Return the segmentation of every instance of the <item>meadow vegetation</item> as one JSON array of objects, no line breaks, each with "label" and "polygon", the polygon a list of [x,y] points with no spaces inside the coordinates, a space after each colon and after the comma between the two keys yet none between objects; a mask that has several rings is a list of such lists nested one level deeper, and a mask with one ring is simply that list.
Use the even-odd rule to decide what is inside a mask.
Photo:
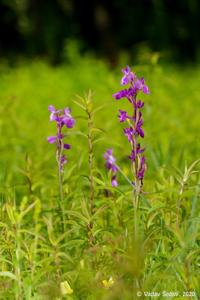
[{"label": "meadow vegetation", "polygon": [[[123,135],[123,130],[117,119],[118,109],[129,110],[127,101],[120,99],[120,103],[111,97],[119,88],[121,65],[112,70],[104,62],[92,57],[82,57],[77,53],[70,56],[69,52],[67,63],[53,67],[41,60],[21,61],[11,68],[3,61],[0,66],[0,152],[0,299],[6,300],[81,299],[87,300],[106,299],[138,299],[137,292],[151,292],[176,291],[180,294],[174,299],[199,299],[200,295],[200,234],[200,206],[199,202],[200,184],[199,168],[200,150],[199,127],[200,83],[200,68],[192,66],[179,67],[174,65],[160,64],[153,60],[149,63],[131,64],[139,77],[144,76],[151,92],[148,96],[142,96],[145,103],[143,112],[145,135],[143,143],[147,160],[147,169],[144,180],[143,192],[139,198],[138,220],[138,239],[134,240],[134,209],[132,203],[132,190],[122,176],[118,175],[118,187],[111,186],[103,155],[108,148],[114,148],[115,157],[125,175],[131,178],[130,163],[127,157],[130,151],[128,142]],[[68,160],[63,172],[63,201],[60,200],[55,148],[47,142],[47,138],[55,129],[55,124],[49,121],[48,106],[53,104],[57,108],[70,107],[72,114],[76,121],[74,128],[69,131],[67,139],[72,146],[67,154]],[[161,294],[158,299],[171,299]],[[150,295],[144,299],[152,299]],[[93,203],[91,209],[91,196]]]}]

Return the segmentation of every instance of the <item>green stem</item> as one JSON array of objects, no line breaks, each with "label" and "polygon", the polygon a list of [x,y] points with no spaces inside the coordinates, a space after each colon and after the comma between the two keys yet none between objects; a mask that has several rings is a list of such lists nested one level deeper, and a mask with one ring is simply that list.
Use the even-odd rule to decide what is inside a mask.
[{"label": "green stem", "polygon": [[118,170],[123,176],[130,185],[133,186],[133,184],[127,176],[126,176],[118,165],[115,166],[119,169]]},{"label": "green stem", "polygon": [[90,208],[91,216],[93,215],[94,207],[94,186],[93,169],[93,151],[92,134],[92,129],[93,125],[92,118],[92,113],[88,112],[88,138],[89,156],[89,169],[90,175],[89,173],[90,181]]},{"label": "green stem", "polygon": [[[88,123],[88,144],[89,158],[88,156],[89,170],[90,188],[90,197],[89,195],[90,203],[90,211],[91,217],[93,216],[94,212],[94,186],[93,167],[93,141],[92,137],[93,119],[93,115],[92,111],[90,107],[91,102],[89,100],[88,106],[87,104]],[[93,221],[91,220],[87,227],[88,228],[89,244],[92,246],[94,243],[94,237],[92,232],[93,226]]]},{"label": "green stem", "polygon": [[138,209],[139,199],[139,195],[137,190],[136,188],[133,192],[133,199],[134,215],[134,237],[136,241],[138,238]]},{"label": "green stem", "polygon": [[[35,229],[34,227],[35,234],[33,247],[33,251],[31,265],[31,282],[33,285],[35,273],[36,269],[37,253],[38,240],[39,236],[39,228],[38,219],[36,223],[35,221]],[[31,300],[32,294],[32,284],[30,287],[30,293],[29,297]]]},{"label": "green stem", "polygon": [[177,202],[176,213],[176,226],[178,230],[179,228],[179,220],[180,210],[181,200],[184,189],[184,184],[182,184],[181,187],[179,194],[179,197]]},{"label": "green stem", "polygon": [[22,286],[21,269],[21,255],[20,236],[20,224],[18,221],[16,224],[16,269],[17,285],[18,285],[17,287],[16,300],[21,300],[22,298]]},{"label": "green stem", "polygon": [[[65,231],[64,219],[63,204],[63,192],[62,179],[62,175],[60,165],[60,158],[59,156],[58,167],[58,178],[59,190],[60,198],[58,200],[58,207],[60,211],[61,215],[61,227],[64,234]],[[61,157],[61,154],[60,155]]]}]

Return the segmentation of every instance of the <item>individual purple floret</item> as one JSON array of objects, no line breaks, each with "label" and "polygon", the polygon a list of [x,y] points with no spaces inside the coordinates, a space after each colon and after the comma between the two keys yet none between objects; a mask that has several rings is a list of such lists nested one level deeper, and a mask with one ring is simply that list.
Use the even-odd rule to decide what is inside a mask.
[{"label": "individual purple floret", "polygon": [[113,187],[117,187],[118,185],[118,183],[116,179],[116,178],[115,174],[113,177],[112,175],[111,182],[111,183]]},{"label": "individual purple floret", "polygon": [[48,108],[51,114],[50,115],[50,121],[55,121],[57,126],[57,134],[54,136],[48,136],[47,141],[51,144],[56,143],[57,150],[57,154],[56,154],[59,167],[59,171],[63,171],[63,166],[67,163],[67,159],[65,154],[63,154],[63,150],[67,150],[71,148],[71,145],[69,144],[64,143],[63,140],[65,136],[62,132],[63,127],[71,128],[75,125],[75,121],[71,115],[70,110],[69,108],[65,108],[63,111],[62,109],[56,110],[54,106],[50,105]]},{"label": "individual purple floret", "polygon": [[[143,155],[144,149],[140,148],[140,143],[138,143],[138,138],[144,138],[143,123],[142,111],[140,110],[144,107],[144,102],[140,100],[137,100],[137,96],[139,93],[150,94],[149,89],[145,82],[144,78],[139,79],[136,74],[132,72],[129,66],[125,67],[127,68],[122,69],[123,76],[121,80],[121,85],[129,85],[127,89],[121,90],[112,96],[117,100],[121,100],[119,99],[126,98],[130,102],[133,110],[132,116],[123,110],[119,110],[119,121],[123,122],[127,121],[128,127],[124,128],[124,134],[128,139],[131,146],[131,153],[129,157],[133,164],[133,168],[135,176],[135,186],[139,186],[138,191],[143,183],[144,174],[146,169],[145,156]],[[137,183],[140,182],[140,185]]]},{"label": "individual purple floret", "polygon": [[119,111],[119,115],[118,115],[120,122],[124,122],[128,119],[130,119],[130,118],[127,113],[126,111],[120,110]]},{"label": "individual purple floret", "polygon": [[127,128],[124,129],[124,134],[128,139],[129,142],[133,142],[133,140],[134,132],[135,132],[133,128],[131,127]]},{"label": "individual purple floret", "polygon": [[106,166],[107,169],[111,171],[112,175],[111,182],[112,186],[114,187],[118,186],[118,183],[116,179],[116,173],[118,172],[118,168],[116,164],[116,160],[114,156],[113,155],[113,151],[112,149],[108,149],[103,156],[105,158],[106,162],[105,166]]},{"label": "individual purple floret", "polygon": [[139,168],[137,175],[138,179],[143,180],[144,175],[146,168],[145,162],[145,158],[146,157],[142,156],[139,163],[139,167],[138,170]]},{"label": "individual purple floret", "polygon": [[143,153],[145,149],[144,148],[142,149],[140,148],[140,144],[137,144],[136,149],[132,149],[132,152],[130,156],[129,155],[129,160],[130,158],[133,162],[137,159],[136,158],[138,155],[139,154]]},{"label": "individual purple floret", "polygon": [[126,66],[126,68],[122,69],[122,72],[124,75],[121,80],[121,85],[125,85],[129,83],[134,81],[136,78],[135,74],[132,72],[131,71],[131,70],[129,66]]},{"label": "individual purple floret", "polygon": [[62,171],[63,170],[63,166],[67,163],[67,160],[65,155],[61,155],[60,160],[60,170]]}]

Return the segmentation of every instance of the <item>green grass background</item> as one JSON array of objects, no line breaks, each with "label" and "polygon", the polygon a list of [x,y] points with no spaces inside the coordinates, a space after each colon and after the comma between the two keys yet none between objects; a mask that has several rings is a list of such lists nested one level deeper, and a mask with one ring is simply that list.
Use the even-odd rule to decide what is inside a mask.
[{"label": "green grass background", "polygon": [[[49,217],[54,225],[53,213],[48,213],[48,209],[54,209],[58,192],[57,183],[57,170],[54,145],[47,144],[46,137],[55,133],[55,124],[49,121],[48,105],[52,104],[57,108],[70,107],[77,124],[71,131],[67,141],[73,146],[68,153],[68,163],[65,168],[64,187],[67,210],[79,210],[82,199],[87,199],[88,183],[88,162],[87,141],[79,132],[86,133],[87,129],[83,111],[73,101],[78,99],[77,95],[84,96],[90,89],[93,93],[93,108],[104,106],[95,114],[94,125],[102,130],[97,135],[99,140],[94,146],[94,154],[95,166],[99,171],[96,181],[97,191],[109,186],[109,180],[104,165],[103,154],[106,149],[112,147],[118,163],[127,176],[131,176],[128,157],[130,151],[128,142],[123,135],[123,125],[118,122],[118,109],[130,108],[125,99],[117,101],[111,95],[120,89],[121,66],[111,70],[103,61],[90,57],[82,57],[77,54],[68,63],[54,67],[41,60],[19,61],[13,68],[2,62],[0,68],[0,174],[2,243],[1,254],[4,259],[14,261],[14,266],[10,266],[8,262],[1,260],[1,269],[16,272],[14,255],[9,259],[9,251],[15,253],[16,245],[12,235],[15,229],[11,226],[11,239],[2,224],[9,225],[10,219],[6,215],[5,203],[9,203],[16,212],[24,200],[25,206],[32,202],[32,197],[39,197],[41,216],[38,222],[42,228],[42,238],[47,238],[44,217]],[[151,193],[155,192],[156,188],[162,191],[150,197],[152,211],[164,203],[173,210],[179,189],[172,171],[165,171],[175,167],[184,171],[185,164],[189,165],[200,157],[199,121],[200,93],[200,66],[182,66],[154,63],[135,65],[131,61],[131,66],[138,76],[144,76],[151,92],[148,96],[140,96],[146,102],[143,110],[145,137],[142,143],[146,149],[148,169],[145,178],[144,190]],[[187,287],[186,269],[184,269],[183,248],[188,255],[188,248],[180,245],[184,235],[189,244],[188,235],[196,238],[190,250],[197,251],[198,245],[197,222],[188,227],[184,223],[182,233],[174,232],[174,237],[179,246],[173,249],[165,245],[165,234],[159,236],[155,246],[150,249],[151,255],[146,264],[146,278],[151,278],[152,282],[144,279],[144,286],[153,288],[157,279],[163,276],[164,282],[159,288],[180,288]],[[74,258],[76,267],[66,266],[62,280],[68,279],[76,292],[69,299],[111,299],[118,299],[116,293],[103,296],[93,289],[90,294],[91,269],[77,280],[77,266],[84,255],[82,247],[69,246],[69,253]],[[112,216],[105,216],[96,223],[105,230],[108,239],[109,231],[116,237],[120,231],[115,222],[115,217],[122,213],[125,223],[130,221],[130,229],[133,224],[131,206],[123,198],[123,192],[128,192],[129,188],[120,175],[119,178],[120,185],[116,198],[117,203],[108,204],[101,194],[96,197],[96,206],[109,205],[109,210]],[[35,296],[29,292],[30,280],[28,263],[21,262],[23,280],[24,298],[15,299],[39,299],[38,285],[44,282],[46,276],[51,281],[57,273],[56,267],[45,261],[43,256],[37,256],[38,273],[33,283]],[[198,218],[198,190],[192,189],[198,178],[192,176],[191,190],[185,196],[183,214]],[[109,260],[103,262],[105,269],[101,279],[96,275],[97,281],[102,279],[109,274],[118,272],[110,262],[114,246],[107,245],[102,235],[99,239],[99,245],[105,245]],[[19,297],[19,286],[9,283],[11,288],[0,291],[1,299],[12,299]],[[198,257],[195,256],[195,263],[191,263],[191,268],[194,275],[191,280],[191,289],[197,286],[199,275],[197,271]],[[77,224],[72,232],[73,239],[79,240],[85,233],[83,225]],[[166,269],[178,255],[179,263],[176,270],[165,274]],[[32,214],[24,220],[24,228],[33,229],[34,223]],[[57,296],[48,295],[43,293],[43,299],[56,299]],[[24,237],[28,250],[31,243],[30,237]],[[157,229],[167,222],[167,218],[162,222],[157,220]],[[132,299],[125,291],[122,299]],[[26,250],[20,235],[19,244]],[[46,247],[51,250],[51,243],[47,241]],[[123,290],[125,285],[119,283],[118,288]],[[106,226],[103,218],[110,218]],[[3,240],[10,241],[4,248]],[[145,217],[147,209],[142,203]],[[20,259],[27,257],[23,251]],[[191,208],[196,211],[190,215]],[[152,214],[147,219],[151,222]],[[140,253],[139,246],[135,251]],[[100,256],[98,262],[101,267]],[[86,254],[90,258],[92,254]],[[44,272],[45,267],[48,275]]]}]

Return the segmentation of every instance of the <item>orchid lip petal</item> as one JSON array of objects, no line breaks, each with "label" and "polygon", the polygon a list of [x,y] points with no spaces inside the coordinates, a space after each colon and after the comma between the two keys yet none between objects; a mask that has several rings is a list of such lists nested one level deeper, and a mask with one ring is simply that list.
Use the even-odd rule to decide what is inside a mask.
[{"label": "orchid lip petal", "polygon": [[52,121],[56,120],[56,117],[55,112],[52,112],[50,115],[50,121]]},{"label": "orchid lip petal", "polygon": [[51,144],[55,143],[57,139],[57,136],[49,136],[47,139],[47,141]]},{"label": "orchid lip petal", "polygon": [[112,172],[111,186],[112,185],[114,187],[118,186],[118,183],[116,179],[116,174],[119,170],[119,168],[116,164],[116,159],[113,155],[113,151],[111,147],[110,149],[107,149],[103,156],[105,159],[106,160],[106,164],[105,165],[108,170]]},{"label": "orchid lip petal", "polygon": [[49,111],[51,112],[55,112],[56,111],[54,106],[53,105],[49,105],[48,108]]},{"label": "orchid lip petal", "polygon": [[150,94],[150,92],[148,86],[144,85],[143,88],[143,93],[146,94]]},{"label": "orchid lip petal", "polygon": [[68,116],[70,115],[71,116],[70,114],[71,110],[69,108],[65,108],[64,110],[64,114]]},{"label": "orchid lip petal", "polygon": [[72,128],[74,126],[75,122],[75,120],[71,117],[69,118],[64,118],[63,121],[67,128]]},{"label": "orchid lip petal", "polygon": [[72,147],[71,146],[70,144],[64,144],[64,149],[68,150]]},{"label": "orchid lip petal", "polygon": [[118,186],[118,182],[116,178],[116,175],[113,175],[111,179],[111,184],[113,187],[117,187]]}]

